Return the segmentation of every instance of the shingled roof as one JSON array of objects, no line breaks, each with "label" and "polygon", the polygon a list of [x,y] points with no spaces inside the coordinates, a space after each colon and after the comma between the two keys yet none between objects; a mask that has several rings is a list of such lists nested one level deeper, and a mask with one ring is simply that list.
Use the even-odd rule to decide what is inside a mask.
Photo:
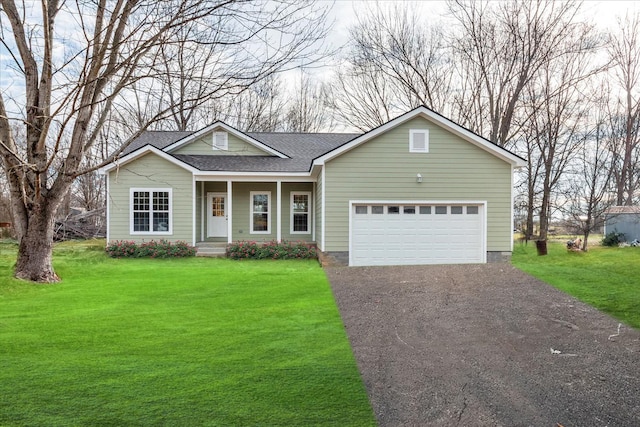
[{"label": "shingled roof", "polygon": [[[306,172],[310,170],[313,160],[318,157],[346,143],[360,135],[351,133],[311,133],[253,132],[246,135],[275,150],[284,154],[290,158],[281,158],[274,156],[232,156],[172,154],[177,159],[201,171],[261,172]],[[172,144],[192,134],[194,132],[160,131],[147,131],[132,142],[122,155],[127,155],[147,145],[163,150]]]}]

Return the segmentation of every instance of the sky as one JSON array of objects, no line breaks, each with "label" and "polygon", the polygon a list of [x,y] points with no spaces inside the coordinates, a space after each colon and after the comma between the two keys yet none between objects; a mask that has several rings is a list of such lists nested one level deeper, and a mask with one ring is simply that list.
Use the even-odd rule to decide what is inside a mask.
[{"label": "sky", "polygon": [[[326,0],[326,3],[333,3],[333,8],[329,17],[333,20],[333,26],[329,36],[328,43],[335,47],[342,47],[348,43],[350,26],[357,22],[358,14],[362,14],[366,10],[372,7],[377,3],[387,7],[398,3],[402,0],[391,1],[387,0],[382,1],[368,0]],[[586,18],[590,19],[603,29],[615,29],[617,17],[623,16],[628,12],[640,12],[640,0],[613,0],[608,1],[592,0],[585,0],[581,8],[583,13]],[[446,1],[440,0],[423,0],[414,3],[427,20],[434,15],[439,17],[447,13]],[[330,75],[330,69],[324,68],[318,72],[322,77]]]},{"label": "sky", "polygon": [[[330,15],[333,25],[329,35],[328,44],[335,48],[343,47],[349,42],[349,29],[357,20],[358,15],[375,5],[376,1],[368,0],[320,0],[321,4],[333,5]],[[591,19],[604,29],[613,29],[616,25],[616,17],[621,16],[628,12],[640,12],[640,0],[617,0],[611,1],[585,0],[582,7],[582,12],[587,19]],[[446,14],[446,2],[441,0],[424,0],[420,2],[414,2],[420,13],[424,15],[426,20]],[[10,77],[7,63],[0,58],[0,90],[9,90],[16,85],[22,87],[22,81],[16,81]],[[332,67],[335,61],[327,66],[311,72],[316,76],[324,80],[330,78]],[[58,24],[58,34],[60,38],[60,32],[71,31],[76,27],[73,22]],[[287,80],[291,79],[295,81],[299,81],[299,71],[292,71],[285,74]],[[401,0],[393,1],[385,0],[376,2],[386,7],[397,3]],[[68,42],[73,38],[63,36]],[[0,47],[0,57],[5,52]]]}]

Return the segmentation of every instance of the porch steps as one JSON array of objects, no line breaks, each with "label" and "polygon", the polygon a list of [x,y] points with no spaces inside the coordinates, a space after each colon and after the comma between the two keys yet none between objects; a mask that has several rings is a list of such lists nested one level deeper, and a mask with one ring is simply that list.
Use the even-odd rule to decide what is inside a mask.
[{"label": "porch steps", "polygon": [[203,257],[224,257],[227,243],[222,242],[197,242],[196,245],[196,256]]}]

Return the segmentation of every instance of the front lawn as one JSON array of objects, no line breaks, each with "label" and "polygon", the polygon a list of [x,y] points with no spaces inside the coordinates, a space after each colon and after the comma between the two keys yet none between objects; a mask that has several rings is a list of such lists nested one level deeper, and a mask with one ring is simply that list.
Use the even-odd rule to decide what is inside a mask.
[{"label": "front lawn", "polygon": [[0,245],[0,426],[42,425],[53,426],[125,426],[129,425],[204,426],[358,426],[375,425],[375,420],[325,275],[315,261],[236,261],[201,258],[177,259],[109,259],[103,252],[103,242],[58,245],[53,264],[64,282],[54,285],[33,285],[11,279],[11,266],[15,261],[15,247]]},{"label": "front lawn", "polygon": [[512,262],[516,267],[601,310],[636,328],[640,328],[640,248],[629,247],[623,248],[616,248],[595,246],[590,248],[588,252],[569,252],[563,243],[548,243],[548,256],[538,256],[534,241],[526,245],[515,243]]}]

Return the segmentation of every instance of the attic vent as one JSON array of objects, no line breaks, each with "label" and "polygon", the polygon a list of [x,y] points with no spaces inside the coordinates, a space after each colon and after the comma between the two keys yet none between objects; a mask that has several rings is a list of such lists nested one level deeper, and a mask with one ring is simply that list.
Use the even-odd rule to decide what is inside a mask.
[{"label": "attic vent", "polygon": [[410,132],[410,152],[421,153],[427,153],[429,150],[429,133],[428,129],[411,129]]},{"label": "attic vent", "polygon": [[225,132],[214,132],[213,137],[213,149],[216,150],[228,150],[228,134]]}]

